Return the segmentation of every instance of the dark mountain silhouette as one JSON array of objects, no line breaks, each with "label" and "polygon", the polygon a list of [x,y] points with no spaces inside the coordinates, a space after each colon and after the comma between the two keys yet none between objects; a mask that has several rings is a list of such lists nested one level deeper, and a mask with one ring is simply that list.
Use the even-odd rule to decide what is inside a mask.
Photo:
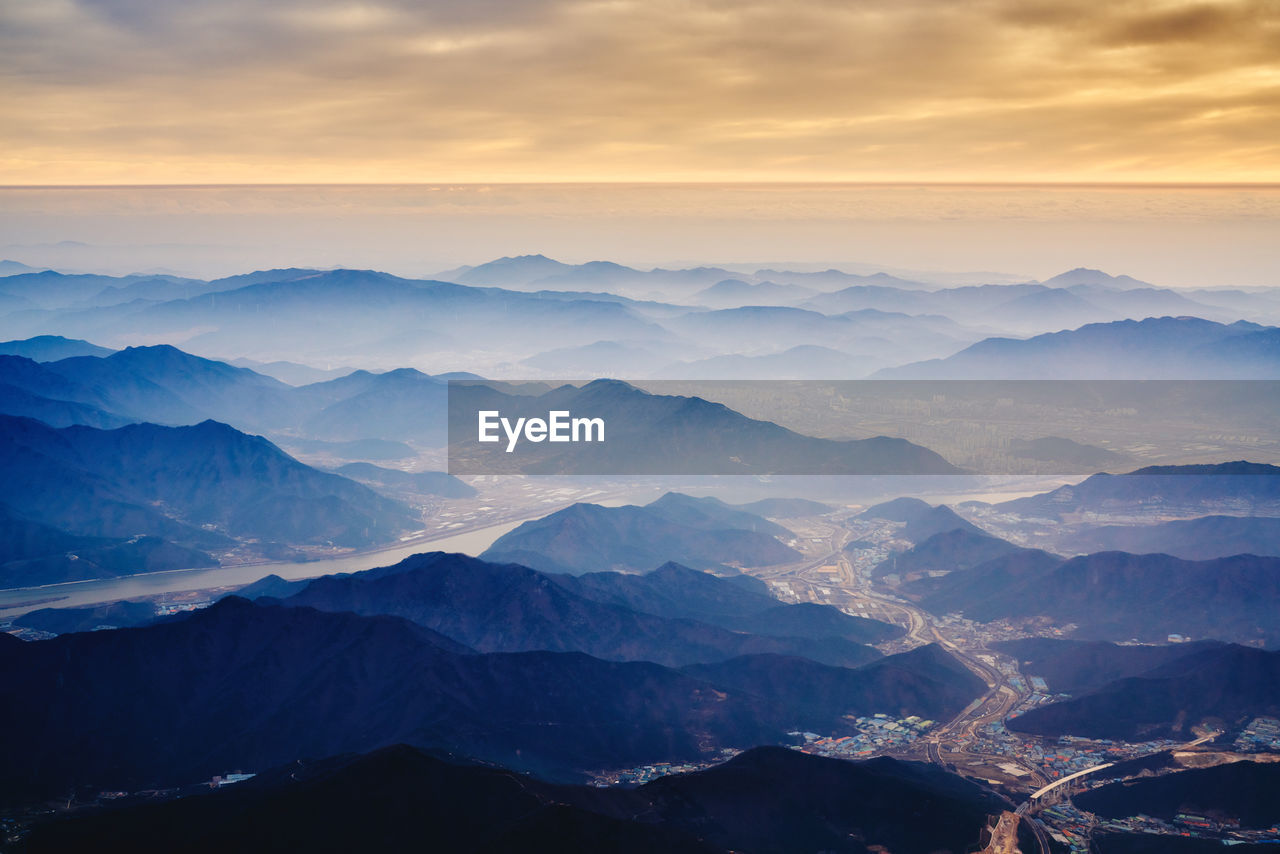
[{"label": "dark mountain silhouette", "polygon": [[[987,338],[950,357],[877,371],[876,378],[895,379],[1268,379],[1280,378],[1280,329],[1241,321],[1225,324],[1194,317],[1148,317],[1144,319],[1089,324],[1073,330],[1038,335],[1029,339]],[[1243,336],[1241,344],[1232,341]]]},{"label": "dark mountain silhouette", "polygon": [[1188,770],[1156,777],[1106,785],[1083,793],[1075,798],[1075,803],[1083,809],[1108,818],[1126,818],[1140,814],[1171,821],[1178,813],[1237,820],[1242,828],[1267,829],[1280,821],[1280,764],[1243,761],[1208,768]]},{"label": "dark mountain silhouette", "polygon": [[833,723],[845,715],[862,716],[884,713],[902,717],[917,715],[930,720],[949,720],[984,691],[984,683],[937,645],[928,645],[853,669],[826,666],[809,660],[776,655],[750,655],[718,663],[687,666],[683,671],[711,683],[760,698],[791,713],[794,729],[830,731]]},{"label": "dark mountain silhouette", "polygon": [[1161,645],[1120,645],[1104,642],[1094,642],[1049,638],[1023,638],[993,643],[992,647],[1021,661],[1024,672],[1045,678],[1051,692],[1078,695],[1095,691],[1116,680],[1138,676],[1169,663],[1224,644],[1216,641]]},{"label": "dark mountain silhouette", "polygon": [[56,634],[93,631],[102,628],[119,628],[143,625],[156,619],[156,608],[153,603],[145,601],[125,601],[84,608],[46,608],[35,610],[14,619],[14,625],[35,629]]},{"label": "dark mountain silhouette", "polygon": [[932,506],[919,499],[904,497],[878,504],[860,514],[860,518],[877,519],[906,523],[899,533],[902,538],[919,543],[939,533],[960,529],[976,534],[985,534],[981,529],[959,516],[946,505]]},{"label": "dark mountain silhouette", "polygon": [[437,495],[454,498],[466,498],[476,496],[476,490],[457,478],[443,472],[434,471],[422,472],[409,472],[381,467],[368,463],[358,462],[344,465],[334,470],[337,474],[389,492],[406,492]]},{"label": "dark mountain silhouette", "polygon": [[[584,652],[598,658],[625,661],[645,660],[671,666],[719,660],[750,653],[770,652],[804,656],[842,666],[856,666],[880,657],[875,650],[839,637],[806,638],[751,635],[684,618],[672,618],[642,612],[623,604],[591,598],[594,591],[588,587],[579,592],[527,567],[487,562],[460,555],[433,553],[413,556],[396,565],[361,573],[318,578],[284,601],[288,605],[372,615],[401,616],[483,652],[514,652],[536,650]],[[672,584],[668,598],[680,588]]]},{"label": "dark mountain silhouette", "polygon": [[488,560],[522,563],[542,571],[575,574],[613,570],[644,571],[670,561],[704,569],[727,565],[764,566],[799,561],[800,555],[769,534],[727,527],[717,528],[682,524],[646,507],[631,506],[613,507],[579,503],[537,520],[526,522],[496,540],[481,556]]},{"label": "dark mountain silhouette", "polygon": [[[803,436],[771,422],[750,419],[722,405],[694,397],[650,394],[620,381],[597,380],[580,387],[566,385],[538,395],[509,394],[482,383],[453,388],[450,393],[451,471],[501,471],[568,474],[658,474],[662,473],[735,474],[947,474],[961,471],[933,452],[905,440],[885,437],[840,441]],[[604,441],[553,444],[523,442],[508,454],[505,443],[482,444],[475,440],[478,411],[499,410],[504,417],[547,417],[548,411],[561,410],[604,419],[608,429]]]},{"label": "dark mountain silhouette", "polygon": [[[1091,838],[1091,842],[1100,851],[1110,854],[1221,854],[1224,844],[1216,838],[1183,837],[1167,834],[1096,832]],[[1271,854],[1274,850],[1274,843],[1241,843],[1231,846],[1232,854]]]},{"label": "dark mountain silhouette", "polygon": [[82,356],[106,357],[116,351],[95,345],[87,341],[76,339],[70,339],[55,335],[42,335],[18,341],[0,342],[0,354],[22,356],[38,362],[52,362],[67,358]]},{"label": "dark mountain silhouette", "polygon": [[108,431],[78,426],[58,430],[33,420],[0,417],[0,450],[9,483],[4,500],[16,516],[85,536],[110,537],[156,536],[201,549],[230,543],[229,537],[300,543],[331,543],[354,546],[389,540],[414,524],[405,507],[341,476],[319,472],[299,463],[262,438],[246,435],[217,422],[171,428],[142,423]]},{"label": "dark mountain silhouette", "polygon": [[966,569],[955,571],[938,578],[921,578],[909,583],[901,592],[934,614],[962,613],[968,615],[981,608],[984,599],[1014,588],[1033,587],[1046,575],[1062,563],[1064,558],[1041,550],[1020,548]]},{"label": "dark mountain silhouette", "polygon": [[1074,513],[1123,514],[1150,513],[1167,516],[1185,513],[1203,516],[1206,511],[1221,510],[1240,515],[1280,515],[1280,466],[1236,461],[1217,464],[1145,467],[1122,475],[1096,474],[1073,486],[1064,486],[1047,493],[1012,500],[995,505],[1000,511],[1051,519]]},{"label": "dark mountain silhouette", "polygon": [[1140,741],[1153,738],[1191,738],[1191,728],[1205,722],[1228,731],[1238,730],[1256,716],[1280,714],[1280,654],[1236,645],[1227,645],[1200,650],[1166,663],[1138,676],[1117,680],[1083,696],[1034,709],[1008,721],[1010,729],[1047,736],[1070,735]]},{"label": "dark mountain silhouette", "polygon": [[1083,529],[1066,539],[1066,546],[1078,552],[1091,552],[1115,550],[1133,553],[1163,553],[1191,560],[1203,560],[1240,554],[1280,556],[1280,518],[1257,516],[1207,516],[1201,518],[1138,526],[1103,526]]},{"label": "dark mountain silhouette", "polygon": [[1019,548],[1004,540],[981,533],[975,533],[976,529],[960,527],[932,535],[905,552],[890,557],[871,570],[873,579],[896,573],[903,582],[915,580],[933,573],[965,570],[1015,551]]},{"label": "dark mountain silhouette", "polygon": [[775,742],[784,736],[758,701],[733,695],[655,664],[606,662],[578,653],[473,654],[450,639],[401,619],[257,605],[232,596],[185,618],[139,628],[73,634],[17,646],[0,658],[0,747],[6,757],[6,773],[0,777],[0,802],[35,801],[79,785],[128,790],[193,782],[236,768],[263,770],[299,759],[368,750],[399,742],[442,747],[543,774],[573,777],[577,771],[707,757],[726,747]]},{"label": "dark mountain silhouette", "polygon": [[217,566],[219,562],[202,551],[177,545],[155,536],[111,537],[80,536],[20,517],[13,508],[0,503],[0,588],[33,587],[49,584],[107,578],[146,572]]},{"label": "dark mountain silhouette", "polygon": [[773,597],[764,583],[747,576],[724,579],[671,562],[645,574],[615,573],[591,573],[577,576],[553,575],[551,580],[584,597],[671,619],[688,619],[754,634],[782,637],[828,638],[837,637],[863,644],[872,644],[900,636],[904,630],[892,625],[846,614],[834,607],[811,603],[783,604]]},{"label": "dark mountain silhouette", "polygon": [[[997,800],[971,783],[928,766],[888,759],[852,764],[777,748],[759,747],[704,772],[664,778],[635,789],[555,786],[499,768],[473,764],[453,756],[435,757],[406,746],[394,746],[364,756],[298,764],[212,794],[153,806],[139,806],[43,825],[32,834],[27,849],[33,853],[101,847],[107,839],[132,852],[167,851],[176,837],[194,852],[307,850],[312,851],[411,850],[430,838],[433,850],[462,853],[519,850],[533,852],[606,851],[630,854],[658,851],[687,854],[736,851],[752,854],[822,851],[867,854],[870,850],[959,854],[977,842],[987,813],[999,810]],[[914,819],[923,810],[931,817],[926,823]]]}]

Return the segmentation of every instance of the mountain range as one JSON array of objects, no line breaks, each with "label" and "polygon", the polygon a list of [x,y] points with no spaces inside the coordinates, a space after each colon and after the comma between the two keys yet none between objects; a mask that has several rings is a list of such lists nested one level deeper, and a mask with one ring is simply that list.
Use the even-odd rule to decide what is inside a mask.
[{"label": "mountain range", "polygon": [[[263,770],[302,758],[364,751],[399,742],[448,749],[558,779],[572,778],[584,771],[707,758],[724,748],[779,743],[802,710],[759,694],[736,692],[649,662],[608,662],[577,652],[476,653],[446,636],[397,617],[332,613],[228,597],[205,609],[145,627],[65,635],[27,644],[0,635],[8,645],[0,661],[0,742],[9,772],[0,780],[0,800],[6,803],[38,799],[80,785],[129,790],[198,781],[234,768]],[[924,689],[904,677],[913,667],[908,659],[894,683],[910,699],[872,694],[869,704],[911,708],[923,715],[957,700],[954,690],[937,681],[949,671],[934,661],[924,661]]]},{"label": "mountain range", "polygon": [[1035,708],[1007,721],[1009,729],[1051,737],[1067,734],[1092,738],[1140,741],[1161,738],[1192,739],[1192,727],[1205,723],[1226,732],[1237,731],[1258,716],[1280,715],[1280,654],[1232,644],[1195,649],[1135,676],[1117,679],[1078,697]]},{"label": "mountain range", "polygon": [[[730,566],[767,566],[800,561],[800,553],[779,541],[774,532],[789,533],[769,521],[743,513],[727,518],[673,518],[653,505],[612,507],[579,503],[536,520],[528,521],[498,538],[481,556],[489,560],[523,563],[541,571],[576,574],[605,571],[645,571],[671,561],[702,569]],[[731,520],[738,517],[753,517],[764,530],[753,530]]]},{"label": "mountain range", "polygon": [[[764,615],[760,622],[784,619],[767,612],[791,607],[733,582],[674,565],[662,567],[631,585],[551,576],[522,566],[441,553],[415,555],[395,565],[353,574],[317,578],[281,600],[285,605],[311,607],[325,611],[403,617],[482,652],[575,651],[615,661],[647,660],[670,666],[719,661],[741,655],[769,653],[803,656],[839,666],[860,666],[881,656],[863,643],[898,634],[892,626],[849,617],[834,609],[825,634],[805,630],[794,636],[780,636],[777,630],[755,633],[725,628],[725,623]],[[666,603],[684,602],[679,609]]]},{"label": "mountain range", "polygon": [[888,379],[1272,379],[1280,378],[1280,328],[1242,321],[1226,324],[1191,316],[1165,317],[1088,324],[1075,329],[1038,335],[1028,339],[988,338],[949,357],[880,370],[873,378]]},{"label": "mountain range", "polygon": [[213,420],[187,427],[165,427],[143,423],[106,431],[79,425],[57,429],[35,420],[0,416],[0,460],[6,473],[6,494],[0,502],[6,532],[24,566],[5,565],[7,580],[21,585],[115,575],[127,570],[215,565],[209,550],[225,550],[244,540],[257,541],[263,549],[275,544],[308,544],[356,547],[387,541],[415,525],[407,507],[348,479],[304,466],[261,437],[245,435]]},{"label": "mountain range", "polygon": [[[134,852],[164,851],[179,836],[191,851],[406,850],[429,838],[437,850],[459,852],[527,851],[531,852],[608,851],[624,854],[659,851],[677,854],[767,854],[822,850],[850,854],[890,851],[960,854],[978,842],[986,814],[999,809],[999,800],[977,786],[928,766],[885,758],[853,764],[773,747],[754,748],[714,768],[692,774],[665,777],[635,789],[558,786],[452,756],[436,757],[401,744],[362,756],[301,763],[212,794],[154,806],[140,806],[43,825],[33,833],[27,849],[33,853],[92,847],[107,838]],[[914,819],[923,811],[931,817],[926,823]]]},{"label": "mountain range", "polygon": [[[832,440],[801,435],[768,421],[751,419],[723,405],[697,397],[652,394],[620,381],[598,379],[580,387],[566,385],[538,394],[509,393],[489,383],[453,385],[449,398],[450,469],[458,473],[597,474],[952,474],[961,471],[934,452],[902,439],[881,436],[858,440]],[[548,417],[550,411],[566,411],[577,416],[603,419],[607,432],[602,441],[557,443],[522,442],[508,452],[508,443],[483,444],[477,440],[477,418],[481,411],[498,412],[513,423],[518,418]]]}]

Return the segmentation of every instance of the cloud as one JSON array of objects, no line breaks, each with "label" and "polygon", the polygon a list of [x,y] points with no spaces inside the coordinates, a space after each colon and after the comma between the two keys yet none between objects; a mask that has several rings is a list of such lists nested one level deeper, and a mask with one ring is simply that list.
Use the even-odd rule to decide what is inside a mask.
[{"label": "cloud", "polygon": [[1280,6],[1267,0],[1201,3],[986,0],[963,4],[933,0],[779,0],[516,0],[251,3],[246,0],[0,0],[0,67],[9,119],[0,133],[0,182],[94,181],[764,179],[1121,180],[1280,180],[1280,112]]}]

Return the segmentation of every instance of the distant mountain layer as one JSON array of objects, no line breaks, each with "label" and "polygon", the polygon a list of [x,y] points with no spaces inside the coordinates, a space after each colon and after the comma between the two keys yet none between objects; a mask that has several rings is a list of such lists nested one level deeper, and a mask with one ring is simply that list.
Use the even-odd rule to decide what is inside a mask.
[{"label": "distant mountain layer", "polygon": [[[1000,810],[996,799],[973,784],[926,765],[885,758],[853,764],[769,747],[755,748],[719,766],[694,774],[665,777],[635,789],[554,786],[498,768],[471,764],[454,757],[437,758],[401,745],[356,758],[305,763],[204,796],[46,824],[34,832],[27,847],[32,853],[93,848],[106,839],[135,852],[168,851],[173,838],[185,838],[184,847],[194,852],[309,850],[410,850],[429,837],[435,850],[478,853],[514,850],[533,852],[598,851],[638,854],[657,851],[691,854],[827,851],[842,854],[867,854],[870,850],[959,854],[977,844],[987,813]],[[930,821],[915,820],[924,811]]]},{"label": "distant mountain layer", "polygon": [[863,644],[874,644],[900,636],[905,632],[900,627],[847,614],[831,606],[812,603],[783,604],[773,597],[764,583],[749,576],[721,578],[671,563],[644,574],[605,572],[577,576],[551,575],[552,580],[566,589],[584,597],[667,618],[695,620],[741,632],[778,637],[833,638],[837,637]]},{"label": "distant mountain layer", "polygon": [[1203,723],[1229,732],[1238,731],[1254,717],[1280,715],[1280,653],[1233,645],[1197,649],[1136,676],[1119,679],[1076,698],[1036,708],[1008,721],[1010,729],[1051,737],[1067,734],[1088,737],[1139,741],[1158,738],[1193,738],[1192,728]]},{"label": "distant mountain layer", "polygon": [[[702,569],[728,565],[765,566],[799,561],[801,555],[765,531],[743,529],[722,518],[709,524],[704,517],[691,516],[685,521],[675,521],[660,509],[635,506],[609,507],[579,503],[538,520],[526,522],[499,538],[481,556],[488,560],[522,563],[542,571],[576,574],[614,570],[644,571],[671,561]],[[756,516],[760,527],[777,528],[775,524]]]},{"label": "distant mountain layer", "polygon": [[1164,553],[1191,560],[1203,560],[1240,554],[1280,556],[1280,518],[1259,516],[1208,516],[1195,519],[1179,520],[1144,526],[1103,526],[1083,529],[1065,541],[1071,549],[1082,552],[1117,550],[1135,553]]},{"label": "distant mountain layer", "polygon": [[[56,430],[38,421],[0,416],[0,462],[6,473],[6,491],[0,503],[14,522],[62,530],[76,537],[125,539],[138,546],[140,537],[157,538],[200,551],[232,545],[234,539],[361,546],[390,540],[415,523],[405,507],[345,478],[316,471],[287,456],[269,442],[211,421],[190,427],[171,428],[142,423],[108,431],[76,426]],[[53,536],[28,525],[25,541]],[[139,563],[131,571],[145,571]],[[75,548],[91,545],[77,541]]]},{"label": "distant mountain layer", "polygon": [[1056,625],[1076,624],[1075,636],[1083,639],[1163,641],[1169,634],[1243,642],[1280,643],[1280,558],[1242,555],[1203,561],[1188,561],[1161,554],[1136,555],[1120,552],[1103,552],[1065,560],[1041,551],[1022,549],[937,579],[920,602],[934,613],[962,612],[968,618],[985,622],[1002,618],[1049,616]]},{"label": "distant mountain layer", "polygon": [[937,645],[928,645],[900,655],[890,656],[854,670],[824,665],[811,661],[774,655],[745,656],[722,662],[684,667],[683,671],[709,682],[752,695],[794,710],[796,727],[830,729],[830,722],[842,715],[869,715],[882,712],[906,717],[928,707],[932,720],[948,720],[960,712],[985,688],[981,680]]},{"label": "distant mountain layer", "polygon": [[[0,660],[0,748],[6,757],[6,774],[0,777],[0,803],[33,801],[78,785],[128,790],[198,781],[234,768],[263,770],[302,758],[369,750],[398,742],[448,749],[563,779],[584,771],[707,758],[726,748],[779,742],[800,711],[646,662],[607,662],[579,653],[542,652],[477,654],[445,636],[402,619],[256,604],[232,596],[187,617],[140,628],[72,634],[34,643],[11,642]],[[906,679],[912,659],[905,659],[899,685],[907,707],[927,706],[933,689]],[[920,678],[934,680],[947,670],[927,661]],[[935,700],[945,702],[951,689],[944,684]]]},{"label": "distant mountain layer", "polygon": [[768,498],[742,504],[734,505],[738,509],[764,517],[788,519],[795,518],[805,518],[824,515],[836,509],[830,505],[808,499],[792,498]]},{"label": "distant mountain layer", "polygon": [[1076,513],[1119,514],[1174,514],[1204,515],[1207,511],[1218,510],[1240,515],[1280,515],[1280,466],[1238,461],[1211,465],[1157,466],[1142,468],[1123,475],[1096,474],[1073,486],[1064,486],[1047,493],[1012,500],[995,505],[999,511],[1030,517],[1059,518]]},{"label": "distant mountain layer", "polygon": [[87,341],[66,338],[54,335],[43,335],[20,341],[0,342],[0,354],[22,356],[38,362],[50,362],[72,357],[85,356],[104,357],[113,354],[113,350],[95,345]]},{"label": "distant mountain layer", "polygon": [[932,506],[919,499],[903,497],[876,505],[860,514],[860,518],[877,519],[906,523],[898,533],[903,538],[919,544],[937,534],[960,529],[978,535],[985,534],[981,529],[959,516],[946,505]]},{"label": "distant mountain layer", "polygon": [[[99,426],[144,421],[169,425],[188,425],[211,419],[256,432],[288,431],[289,436],[342,442],[363,439],[412,440],[438,446],[445,444],[446,382],[407,368],[379,374],[356,370],[336,379],[295,387],[248,369],[198,357],[170,346],[132,347],[115,353],[82,355],[37,363],[21,356],[0,356],[0,410],[7,414],[38,415],[36,400],[49,413],[62,406],[61,421]],[[31,350],[39,339],[29,339],[19,349]],[[71,414],[73,405],[84,414]]]},{"label": "distant mountain layer", "polygon": [[1021,661],[1023,672],[1045,679],[1051,692],[1078,695],[1095,691],[1116,680],[1137,676],[1181,658],[1225,645],[1216,641],[1155,645],[1132,645],[1038,637],[996,642],[992,647]]},{"label": "distant mountain layer", "polygon": [[928,537],[906,552],[891,556],[872,570],[872,578],[881,578],[890,574],[896,575],[906,583],[931,574],[965,570],[1015,551],[1017,547],[1001,539],[974,532],[968,528],[956,528]]},{"label": "distant mountain layer", "polygon": [[1110,784],[1081,794],[1073,800],[1081,808],[1105,817],[1118,818],[1145,815],[1171,821],[1178,813],[1234,819],[1244,828],[1267,829],[1280,821],[1280,763],[1262,763],[1243,761],[1202,769],[1195,769],[1123,783]]},{"label": "distant mountain layer", "polygon": [[144,624],[156,620],[156,606],[147,601],[125,601],[84,608],[42,608],[14,618],[14,625],[57,634],[92,631],[97,629],[130,627]]},{"label": "distant mountain layer", "polygon": [[[722,628],[727,615],[749,617],[780,606],[777,600],[759,596],[731,582],[681,567],[667,566],[645,580],[645,594],[628,597],[593,583],[575,584],[518,565],[492,563],[460,555],[433,553],[413,556],[393,566],[350,575],[328,576],[314,580],[283,601],[286,605],[312,607],[327,611],[403,617],[483,652],[516,652],[538,650],[583,652],[603,659],[624,661],[647,660],[671,666],[714,661],[751,653],[775,653],[803,656],[841,666],[857,666],[879,658],[879,653],[845,636],[875,637],[896,632],[882,624],[863,625],[851,619],[826,635],[778,636],[776,632],[754,634]],[[662,605],[676,601],[690,593],[681,610]]]},{"label": "distant mountain layer", "polygon": [[18,511],[0,503],[0,588],[33,587],[44,585],[115,577],[139,573],[218,566],[219,562],[203,551],[175,544],[154,536],[110,537],[81,536],[17,516]]},{"label": "distant mountain layer", "polygon": [[1089,324],[1073,330],[1038,335],[1029,339],[988,338],[950,357],[881,370],[875,377],[892,379],[1280,379],[1280,328],[1244,322],[1225,324],[1195,317],[1179,316]]},{"label": "distant mountain layer", "polygon": [[[486,383],[453,387],[450,391],[450,470],[465,473],[590,474],[947,474],[961,472],[936,453],[902,439],[881,436],[859,440],[830,440],[801,435],[771,422],[751,419],[725,406],[695,397],[652,394],[619,381],[597,380],[579,388],[568,384],[541,394],[512,394]],[[523,441],[508,451],[509,442],[480,443],[476,435],[479,412],[498,412],[512,423],[518,418],[547,418],[550,411],[567,411],[576,416],[602,419],[606,430],[603,440],[555,443]]]}]

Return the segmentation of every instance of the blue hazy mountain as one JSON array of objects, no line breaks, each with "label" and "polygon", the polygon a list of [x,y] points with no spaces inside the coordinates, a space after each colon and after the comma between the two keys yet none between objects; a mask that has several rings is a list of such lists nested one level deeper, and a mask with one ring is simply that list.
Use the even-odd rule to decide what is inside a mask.
[{"label": "blue hazy mountain", "polygon": [[11,355],[22,356],[38,362],[51,362],[78,356],[96,356],[103,357],[113,354],[113,350],[95,345],[87,341],[66,338],[54,335],[42,335],[18,341],[9,341],[0,343],[0,355]]},{"label": "blue hazy mountain", "polygon": [[145,421],[176,426],[212,419],[257,432],[285,431],[294,440],[310,438],[342,442],[364,439],[413,440],[436,446],[445,444],[446,381],[408,368],[378,374],[359,370],[332,380],[295,387],[249,369],[195,356],[168,345],[128,348],[102,357],[82,356],[37,364],[21,356],[0,356],[0,413],[40,418],[63,427],[74,422],[103,427]]},{"label": "blue hazy mountain", "polygon": [[952,356],[878,371],[876,378],[895,379],[1280,379],[1280,329],[1241,321],[1225,324],[1194,317],[1149,317],[1143,320],[1129,320],[1085,325],[1077,329],[1039,335],[1028,339],[988,338]]},{"label": "blue hazy mountain", "polygon": [[1280,518],[1263,516],[1223,516],[1219,515],[1165,522],[1151,525],[1114,525],[1083,528],[1065,539],[1064,545],[1077,552],[1122,551],[1133,553],[1163,553],[1191,560],[1202,560],[1239,554],[1280,556]]},{"label": "blue hazy mountain", "polygon": [[[709,595],[722,600],[739,592],[735,583],[706,576],[699,584],[683,576],[696,571],[686,569],[674,579],[669,571],[649,580],[647,600],[638,602],[618,591],[556,578],[519,565],[490,562],[460,555],[433,553],[412,556],[398,564],[365,572],[318,578],[282,601],[284,605],[312,607],[327,611],[403,617],[483,652],[521,652],[537,650],[581,652],[606,660],[626,661],[647,660],[670,666],[716,661],[757,652],[807,657],[837,666],[857,666],[880,658],[879,652],[836,633],[815,637],[812,632],[782,638],[775,633],[750,634],[713,623],[724,614],[704,605]],[[669,600],[698,587],[719,588],[717,596],[702,590],[700,600],[690,601],[681,613],[659,607],[642,611],[656,599],[655,587]],[[854,626],[864,637],[894,634],[892,627],[868,628]],[[782,604],[771,598],[745,616],[764,612]]]},{"label": "blue hazy mountain", "polygon": [[691,299],[699,304],[718,308],[773,305],[785,306],[796,305],[818,294],[815,290],[795,285],[774,283],[767,281],[751,283],[736,279],[726,279],[692,295]]},{"label": "blue hazy mountain", "polygon": [[775,637],[840,638],[863,644],[873,644],[899,637],[904,633],[901,628],[882,622],[849,615],[832,606],[809,603],[783,604],[771,595],[765,583],[746,575],[722,578],[673,563],[667,563],[647,573],[596,572],[576,576],[551,575],[554,582],[578,595],[597,601],[667,618],[682,620],[689,619],[738,631]]},{"label": "blue hazy mountain", "polygon": [[1097,269],[1079,267],[1057,275],[1044,281],[1044,285],[1053,287],[1090,286],[1098,286],[1121,290],[1151,288],[1150,283],[1141,281],[1127,275],[1114,276]]},{"label": "blue hazy mountain", "polygon": [[1022,549],[967,569],[955,571],[937,580],[920,604],[935,613],[962,612],[966,617],[984,622],[1004,618],[1049,617],[1055,625],[1076,624],[1075,638],[1161,642],[1170,634],[1248,643],[1280,644],[1280,558],[1244,554],[1201,561],[1189,561],[1163,554],[1098,553],[1063,559],[1041,551]]},{"label": "blue hazy mountain", "polygon": [[673,520],[661,512],[638,506],[609,507],[579,503],[536,520],[526,522],[499,538],[481,555],[487,560],[520,563],[543,571],[574,574],[605,571],[646,571],[670,561],[701,569],[728,566],[766,566],[800,561],[800,554],[782,543],[771,534],[724,525],[710,527],[696,519],[687,523]]},{"label": "blue hazy mountain", "polygon": [[937,534],[955,530],[963,530],[975,535],[985,535],[983,531],[957,514],[945,505],[933,506],[917,498],[903,497],[875,505],[860,513],[860,518],[883,520],[904,523],[904,527],[897,532],[897,536],[918,544]]},{"label": "blue hazy mountain", "polygon": [[1121,475],[1098,473],[1077,484],[1061,487],[1049,492],[995,504],[998,511],[1028,517],[1053,519],[1076,513],[1113,514],[1202,515],[1216,511],[1244,515],[1280,515],[1280,467],[1243,461],[1177,466],[1149,466]]},{"label": "blue hazy mountain", "polygon": [[88,537],[129,538],[141,535],[155,537],[202,550],[230,545],[233,539],[249,538],[266,542],[328,544],[358,547],[391,540],[401,531],[416,526],[406,507],[341,476],[316,471],[292,459],[266,440],[211,421],[192,426],[173,428],[141,423],[109,431],[79,426],[57,429],[29,419],[0,417],[1,447],[8,486],[3,502],[16,517]]},{"label": "blue hazy mountain", "polygon": [[649,345],[616,341],[598,341],[591,344],[554,349],[542,352],[523,360],[521,364],[538,371],[561,379],[588,376],[652,376],[656,367],[666,363],[667,358],[661,354],[661,347],[653,343]]},{"label": "blue hazy mountain", "polygon": [[788,519],[818,516],[832,512],[835,508],[830,505],[809,499],[797,498],[767,498],[747,503],[730,505],[738,509],[764,517]]},{"label": "blue hazy mountain", "polygon": [[[723,405],[694,397],[651,394],[620,381],[598,380],[581,387],[567,385],[539,394],[508,393],[490,384],[468,385],[451,389],[451,459],[461,472],[481,470],[486,466],[527,473],[581,474],[585,473],[648,474],[677,473],[724,474],[952,474],[960,471],[934,452],[901,439],[880,436],[861,440],[833,440],[804,436],[770,422],[751,419]],[[545,417],[550,410],[565,410],[605,419],[609,432],[604,442],[553,444],[522,444],[508,455],[501,444],[483,445],[474,440],[478,411],[499,410],[504,417]]]},{"label": "blue hazy mountain", "polygon": [[872,569],[872,578],[882,578],[887,575],[897,575],[904,584],[933,574],[964,570],[1016,551],[1017,547],[1007,541],[980,532],[970,527],[956,527],[920,539],[910,550],[890,557]]},{"label": "blue hazy mountain", "polygon": [[27,508],[0,504],[0,588],[33,587],[44,585],[115,577],[139,573],[218,566],[218,561],[203,551],[169,542],[159,537],[138,535],[109,537],[79,535],[26,518]]}]

